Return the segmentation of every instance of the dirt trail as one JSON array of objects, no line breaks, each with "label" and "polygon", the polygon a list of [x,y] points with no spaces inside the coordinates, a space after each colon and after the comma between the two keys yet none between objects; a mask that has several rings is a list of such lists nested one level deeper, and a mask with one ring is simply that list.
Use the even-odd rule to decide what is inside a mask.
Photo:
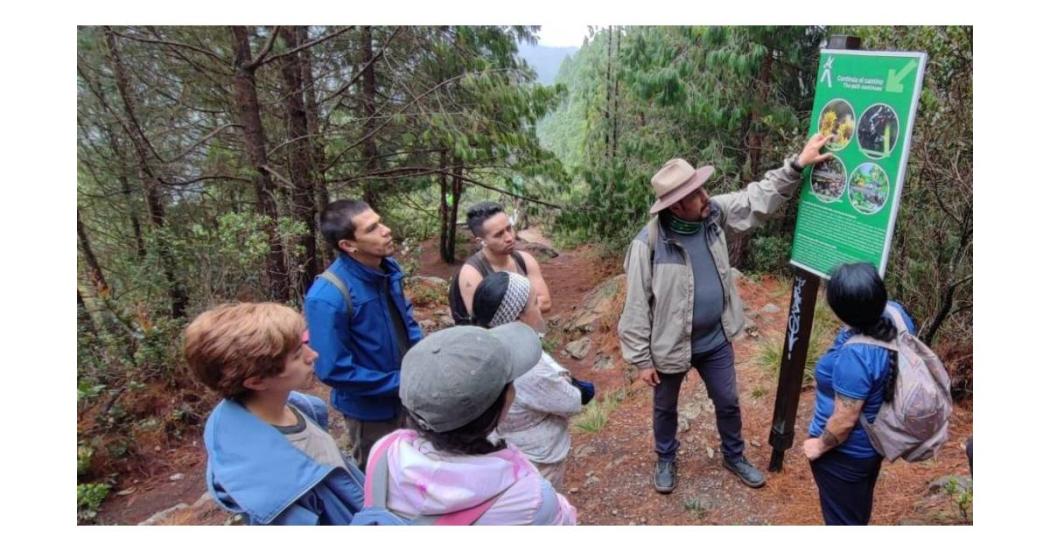
[{"label": "dirt trail", "polygon": [[[651,420],[651,390],[640,382],[626,383],[621,369],[594,370],[598,345],[580,362],[567,356],[560,345],[554,356],[580,378],[596,381],[601,397],[623,388],[623,398],[599,432],[591,433],[573,428],[573,446],[562,491],[578,509],[580,524],[603,525],[648,524],[792,525],[821,523],[818,500],[808,465],[798,448],[812,413],[813,391],[807,388],[801,397],[796,430],[796,448],[787,452],[783,473],[767,473],[767,486],[757,490],[745,487],[721,466],[713,409],[695,372],[688,374],[680,400],[679,485],[671,495],[656,494],[649,483],[653,464]],[[734,342],[747,457],[765,472],[772,451],[767,442],[776,387],[775,375],[764,371],[754,359],[760,341],[783,334],[788,300],[785,283],[767,277],[754,281],[744,278],[738,286],[757,327],[757,334]],[[972,432],[972,405],[966,404],[955,407],[950,440],[937,459],[919,464],[885,464],[877,486],[873,524],[926,523],[946,524],[960,521],[946,500],[926,495],[929,482],[943,475],[969,475],[963,443]],[[199,443],[166,452],[172,469],[135,484],[136,492],[108,500],[100,514],[104,524],[133,524],[179,502],[193,503],[203,490],[204,453]],[[548,319],[565,320],[582,304],[584,296],[604,280],[622,271],[618,259],[599,259],[592,247],[581,247],[540,263],[554,304]],[[447,279],[456,268],[439,261],[435,243],[426,242],[416,274]],[[186,515],[177,523],[214,525],[225,520],[222,514]],[[417,318],[431,318],[442,307],[417,307]],[[607,329],[590,335],[598,343],[612,338]],[[318,382],[311,391],[327,399],[327,388]],[[333,434],[342,435],[342,421],[334,414]],[[780,307],[778,312],[759,311],[768,303]],[[185,475],[175,482],[168,479],[175,471]]]}]

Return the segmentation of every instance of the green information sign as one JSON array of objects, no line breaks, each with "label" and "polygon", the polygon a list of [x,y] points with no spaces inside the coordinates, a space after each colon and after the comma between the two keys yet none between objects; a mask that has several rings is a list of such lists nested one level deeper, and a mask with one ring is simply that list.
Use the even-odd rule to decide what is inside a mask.
[{"label": "green information sign", "polygon": [[826,279],[838,264],[864,261],[873,263],[884,276],[906,168],[911,136],[926,59],[925,53],[846,50],[822,50],[809,135],[819,132],[832,137],[825,148],[834,157],[805,170],[791,257],[792,264]]}]

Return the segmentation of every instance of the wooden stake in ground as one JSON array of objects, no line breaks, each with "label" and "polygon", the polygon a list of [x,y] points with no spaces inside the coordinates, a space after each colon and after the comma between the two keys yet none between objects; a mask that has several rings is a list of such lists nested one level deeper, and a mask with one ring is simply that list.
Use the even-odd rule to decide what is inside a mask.
[{"label": "wooden stake in ground", "polygon": [[[793,445],[794,429],[812,328],[812,322],[821,278],[801,269],[795,268],[795,276],[782,353],[774,412],[768,443],[773,447],[769,468],[772,473],[782,471],[784,452]],[[837,35],[829,38],[828,49],[860,49],[859,37]]]}]

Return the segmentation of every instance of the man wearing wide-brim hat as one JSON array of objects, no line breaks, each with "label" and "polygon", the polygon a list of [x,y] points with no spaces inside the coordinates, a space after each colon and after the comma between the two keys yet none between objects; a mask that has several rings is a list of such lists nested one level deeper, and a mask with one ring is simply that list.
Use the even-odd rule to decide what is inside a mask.
[{"label": "man wearing wide-brim hat", "polygon": [[766,482],[763,474],[745,459],[732,342],[744,327],[742,304],[733,280],[725,235],[727,231],[742,233],[753,230],[795,194],[804,168],[831,156],[819,152],[829,138],[818,134],[809,139],[801,153],[786,160],[781,168],[767,172],[762,181],[750,183],[745,189],[711,197],[703,186],[715,170],[710,165],[695,169],[684,159],[670,159],[650,181],[657,199],[649,211],[655,216],[632,241],[624,265],[627,277],[627,296],[618,328],[623,359],[640,370],[640,378],[654,388],[653,428],[657,458],[653,481],[656,491],[669,494],[676,485],[678,394],[686,373],[696,367],[715,406],[724,466],[749,486],[759,488]]}]

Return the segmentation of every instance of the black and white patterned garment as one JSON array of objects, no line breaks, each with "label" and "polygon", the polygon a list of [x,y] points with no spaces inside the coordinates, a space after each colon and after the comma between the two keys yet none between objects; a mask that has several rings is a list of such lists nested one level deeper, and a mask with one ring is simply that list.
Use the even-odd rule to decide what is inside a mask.
[{"label": "black and white patterned garment", "polygon": [[489,324],[490,327],[496,327],[517,320],[527,305],[531,289],[531,284],[527,277],[511,272],[506,272],[509,276],[507,291],[504,295],[497,310]]}]

